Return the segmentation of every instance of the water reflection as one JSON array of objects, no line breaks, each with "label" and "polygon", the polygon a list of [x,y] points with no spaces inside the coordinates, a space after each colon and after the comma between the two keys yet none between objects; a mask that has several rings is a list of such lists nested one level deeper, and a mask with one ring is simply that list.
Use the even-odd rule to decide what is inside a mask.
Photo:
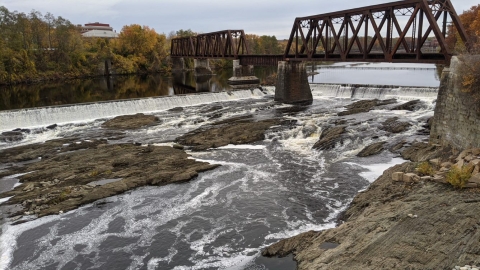
[{"label": "water reflection", "polygon": [[[122,99],[142,98],[146,97],[188,94],[192,94],[200,92],[218,92],[232,89],[227,82],[234,72],[230,69],[215,71],[214,76],[195,76],[194,72],[190,71],[181,73],[173,74],[169,77],[158,74],[102,77],[56,82],[47,82],[30,85],[25,84],[8,86],[0,86],[0,110],[8,110],[26,108],[80,103]],[[255,71],[258,77],[262,79],[276,71],[276,67],[269,68],[256,68]]]},{"label": "water reflection", "polygon": [[[218,92],[232,89],[227,81],[233,74],[232,69],[217,70],[213,76],[196,76],[192,71],[174,74],[170,78],[159,74],[103,77],[57,82],[48,82],[31,85],[0,86],[0,110],[8,110],[25,108],[49,106],[122,99],[140,98],[158,96],[192,94],[200,92]],[[320,63],[306,67],[308,72],[313,72],[308,81],[314,83],[363,84],[383,85],[416,86],[431,86],[435,87],[439,85],[438,72],[435,65],[376,63]],[[254,71],[256,76],[260,79],[261,84],[274,84],[275,80],[271,75],[276,73],[277,67],[255,67]]]},{"label": "water reflection", "polygon": [[140,98],[141,97],[170,95],[169,79],[158,75],[146,75],[144,76],[126,76],[104,77],[86,79],[82,79],[60,82],[50,82],[31,85],[18,85],[4,86],[0,88],[1,95],[0,110],[6,110],[35,107],[91,102],[120,99]]}]

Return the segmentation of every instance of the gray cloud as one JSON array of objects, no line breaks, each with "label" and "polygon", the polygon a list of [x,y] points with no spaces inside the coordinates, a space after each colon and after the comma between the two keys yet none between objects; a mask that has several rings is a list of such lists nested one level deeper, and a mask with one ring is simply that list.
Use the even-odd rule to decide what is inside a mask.
[{"label": "gray cloud", "polygon": [[[207,1],[181,0],[138,0],[134,1],[120,0],[32,0],[0,0],[0,5],[5,5],[8,9],[27,13],[34,9],[43,13],[50,12],[57,16],[61,16],[76,24],[81,24],[98,21],[111,24],[118,32],[123,26],[136,23],[153,27],[158,33],[167,33],[181,29],[190,29],[196,32],[209,32],[227,29],[243,29],[248,33],[263,35],[275,35],[279,38],[287,38],[290,32],[295,17],[299,17],[383,3],[386,1],[376,0],[353,1],[341,0],[332,1],[328,0],[298,0],[294,1],[286,0],[244,0],[240,1],[214,0]],[[477,4],[474,0],[452,0],[458,14]]]}]

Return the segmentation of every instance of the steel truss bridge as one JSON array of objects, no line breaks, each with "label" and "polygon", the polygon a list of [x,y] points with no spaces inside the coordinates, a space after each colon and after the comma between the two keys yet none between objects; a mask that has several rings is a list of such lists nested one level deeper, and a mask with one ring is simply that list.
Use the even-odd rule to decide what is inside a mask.
[{"label": "steel truss bridge", "polygon": [[[171,42],[171,57],[183,57],[215,59],[215,58],[240,60],[240,65],[270,66],[275,65],[280,61],[327,61],[346,62],[351,61],[374,62],[392,62],[435,63],[448,64],[453,54],[452,49],[448,47],[445,39],[450,24],[456,31],[468,50],[468,43],[465,30],[450,0],[406,0],[305,17],[296,18],[283,55],[257,55],[249,54],[247,37],[243,30],[227,30],[202,34],[196,36],[175,38]],[[432,45],[429,39],[432,32],[435,38],[435,49],[432,53]],[[428,51],[426,48],[426,43],[430,43]]]}]

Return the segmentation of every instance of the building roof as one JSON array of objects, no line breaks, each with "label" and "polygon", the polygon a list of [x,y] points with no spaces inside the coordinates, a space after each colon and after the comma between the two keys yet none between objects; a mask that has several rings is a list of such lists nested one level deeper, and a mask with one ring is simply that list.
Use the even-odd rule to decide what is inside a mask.
[{"label": "building roof", "polygon": [[81,34],[84,37],[94,37],[113,38],[118,38],[118,36],[119,34],[115,32],[107,30],[91,30]]}]

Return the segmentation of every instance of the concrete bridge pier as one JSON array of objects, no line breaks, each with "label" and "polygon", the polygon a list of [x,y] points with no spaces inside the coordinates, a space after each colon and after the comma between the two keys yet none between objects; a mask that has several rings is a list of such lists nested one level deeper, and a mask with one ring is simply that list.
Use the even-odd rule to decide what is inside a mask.
[{"label": "concrete bridge pier", "polygon": [[176,58],[171,58],[172,66],[172,71],[175,72],[184,71],[185,69],[185,63],[184,58],[180,58],[174,57]]},{"label": "concrete bridge pier", "polygon": [[195,76],[211,75],[212,73],[212,71],[209,65],[209,60],[204,58],[205,59],[194,59],[194,62]]},{"label": "concrete bridge pier", "polygon": [[227,82],[235,88],[239,88],[239,87],[243,88],[252,86],[253,87],[257,86],[261,82],[260,81],[254,74],[254,67],[253,65],[249,65],[245,66],[240,65],[240,60],[233,60],[233,77],[229,78]]},{"label": "concrete bridge pier", "polygon": [[210,83],[212,76],[210,75],[205,75],[203,76],[196,76],[195,81],[195,86],[196,92],[210,92]]},{"label": "concrete bridge pier", "polygon": [[275,91],[275,101],[286,103],[311,103],[313,100],[312,94],[308,80],[306,68],[305,64],[302,62],[295,62],[279,61],[278,66],[277,75],[277,79]]}]

